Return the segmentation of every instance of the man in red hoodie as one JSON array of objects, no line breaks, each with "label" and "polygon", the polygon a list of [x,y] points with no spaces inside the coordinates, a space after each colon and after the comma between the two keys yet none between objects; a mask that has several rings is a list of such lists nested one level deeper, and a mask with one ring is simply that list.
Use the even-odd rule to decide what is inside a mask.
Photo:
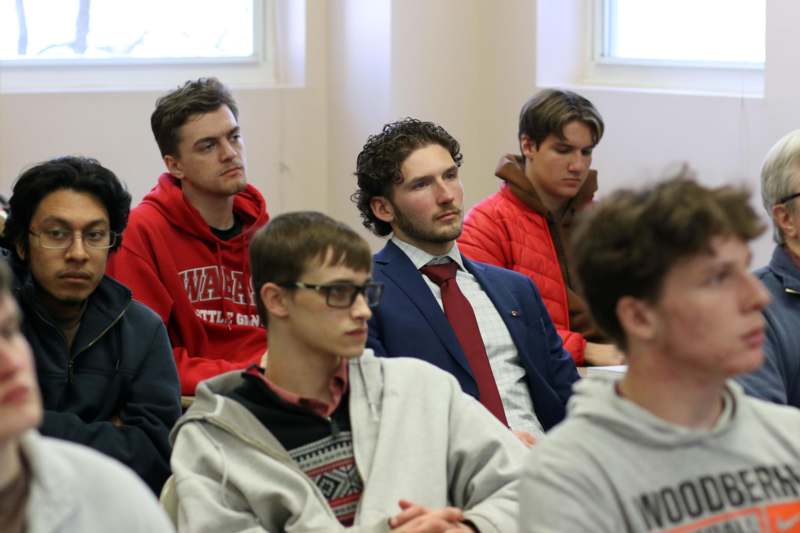
[{"label": "man in red hoodie", "polygon": [[221,373],[258,363],[266,350],[265,335],[254,303],[247,248],[252,234],[268,220],[265,201],[257,189],[247,183],[244,145],[238,122],[238,108],[228,89],[216,78],[202,78],[188,82],[158,100],[151,118],[151,126],[168,172],[161,175],[157,184],[131,213],[122,245],[109,264],[107,273],[130,287],[135,298],[156,311],[167,326],[184,395],[193,395],[198,382]]}]

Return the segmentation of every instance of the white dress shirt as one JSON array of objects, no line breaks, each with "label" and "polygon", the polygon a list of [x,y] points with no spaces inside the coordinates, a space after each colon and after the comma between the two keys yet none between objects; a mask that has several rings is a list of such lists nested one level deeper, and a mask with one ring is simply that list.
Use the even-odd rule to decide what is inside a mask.
[{"label": "white dress shirt", "polygon": [[[448,258],[458,264],[456,283],[472,307],[476,317],[494,378],[499,392],[509,426],[516,431],[526,431],[538,438],[544,436],[544,430],[535,413],[527,381],[525,368],[521,365],[517,349],[503,320],[493,303],[473,275],[465,269],[461,255],[455,243],[446,256],[435,256],[392,236],[392,241],[408,256],[417,270],[430,263],[435,264],[445,262]],[[443,306],[440,287],[420,272],[442,310]]]}]

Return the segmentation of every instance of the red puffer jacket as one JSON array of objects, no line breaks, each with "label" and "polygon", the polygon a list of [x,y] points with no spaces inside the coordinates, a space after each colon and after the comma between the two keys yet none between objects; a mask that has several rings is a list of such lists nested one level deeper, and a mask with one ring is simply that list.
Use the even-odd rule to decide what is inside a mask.
[{"label": "red puffer jacket", "polygon": [[[569,273],[564,250],[567,243],[562,242],[575,209],[568,209],[568,215],[558,221],[545,209],[524,174],[521,158],[507,154],[498,163],[497,176],[505,181],[500,190],[474,206],[466,217],[462,234],[458,241],[460,251],[469,258],[517,271],[531,278],[539,290],[555,326],[577,365],[583,364],[586,341],[585,335],[570,326],[572,322],[580,322],[587,333],[594,329],[581,298],[570,289]],[[597,187],[595,179],[588,179],[572,204],[581,207],[590,201]]]}]

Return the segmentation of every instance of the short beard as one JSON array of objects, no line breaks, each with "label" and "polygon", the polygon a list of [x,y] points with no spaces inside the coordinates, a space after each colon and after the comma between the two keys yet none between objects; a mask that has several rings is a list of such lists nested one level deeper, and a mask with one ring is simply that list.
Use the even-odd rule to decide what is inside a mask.
[{"label": "short beard", "polygon": [[404,234],[418,242],[423,242],[441,244],[454,241],[459,237],[462,232],[463,224],[463,218],[460,224],[449,233],[437,233],[426,230],[417,226],[408,218],[394,205],[394,221],[396,225]]}]

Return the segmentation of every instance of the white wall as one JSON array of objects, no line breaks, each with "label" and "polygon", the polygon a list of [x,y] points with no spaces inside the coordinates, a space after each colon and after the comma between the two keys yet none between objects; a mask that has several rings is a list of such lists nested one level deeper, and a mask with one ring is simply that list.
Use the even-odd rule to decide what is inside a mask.
[{"label": "white wall", "polygon": [[470,206],[497,189],[498,183],[494,175],[495,164],[503,152],[518,151],[516,140],[518,106],[532,93],[534,81],[534,57],[532,53],[533,3],[529,1],[509,0],[498,2],[447,0],[404,0],[393,2],[392,25],[392,113],[395,118],[411,116],[440,123],[461,142],[464,160],[461,172],[465,188],[465,202]]},{"label": "white wall", "polygon": [[[607,134],[596,151],[595,164],[600,173],[601,194],[616,186],[650,180],[671,162],[688,160],[707,183],[747,182],[755,189],[762,155],[783,133],[800,125],[800,109],[793,105],[800,48],[787,45],[796,38],[792,21],[800,20],[800,5],[792,0],[769,0],[766,87],[764,98],[745,98],[623,90],[575,85],[579,70],[563,58],[580,54],[586,37],[585,0],[535,1],[529,0],[308,0],[304,86],[236,92],[248,149],[250,179],[266,194],[271,214],[301,208],[323,210],[356,226],[359,218],[348,197],[355,187],[355,157],[368,134],[377,132],[385,122],[409,115],[441,123],[462,142],[465,160],[462,172],[469,206],[498,188],[492,173],[499,154],[516,150],[517,111],[538,85],[571,83],[596,104],[606,120]],[[147,191],[162,167],[148,124],[156,92],[0,95],[0,192],[7,192],[14,177],[28,164],[60,154],[80,152],[95,156],[126,179],[136,201]],[[543,21],[536,11],[555,7],[562,9],[561,22]],[[757,249],[756,265],[767,262],[772,244],[763,238]]]},{"label": "white wall", "polygon": [[369,134],[377,132],[381,126],[393,118],[390,111],[391,49],[391,0],[334,0],[329,3],[328,36],[328,95],[329,119],[327,127],[329,141],[328,160],[328,175],[331,187],[329,207],[331,216],[348,223],[370,239],[375,248],[381,243],[377,238],[370,237],[362,226],[357,210],[349,198],[357,186],[354,174],[356,157]]}]

